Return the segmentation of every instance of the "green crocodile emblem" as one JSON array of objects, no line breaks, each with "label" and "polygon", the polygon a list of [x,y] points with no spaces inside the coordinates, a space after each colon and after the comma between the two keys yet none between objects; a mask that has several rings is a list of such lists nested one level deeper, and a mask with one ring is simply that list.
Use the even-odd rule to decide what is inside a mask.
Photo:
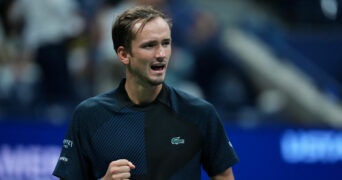
[{"label": "green crocodile emblem", "polygon": [[181,137],[173,137],[171,140],[171,144],[175,145],[184,144],[185,142],[185,140],[180,138]]}]

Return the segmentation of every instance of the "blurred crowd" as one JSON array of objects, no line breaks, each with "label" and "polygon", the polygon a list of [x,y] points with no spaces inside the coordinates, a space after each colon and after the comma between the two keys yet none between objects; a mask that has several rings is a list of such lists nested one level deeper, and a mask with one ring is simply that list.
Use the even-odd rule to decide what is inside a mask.
[{"label": "blurred crowd", "polygon": [[[289,117],[284,116],[283,111],[278,108],[285,100],[280,98],[279,94],[269,88],[265,91],[265,83],[254,79],[245,63],[241,63],[238,53],[229,51],[226,38],[227,29],[233,29],[225,16],[236,17],[234,7],[241,7],[243,22],[237,25],[249,29],[258,29],[258,25],[264,25],[267,16],[260,13],[253,14],[258,6],[277,8],[282,2],[269,4],[261,0],[253,1],[253,6],[246,6],[252,1],[222,0],[217,0],[218,6],[211,6],[226,11],[219,4],[230,6],[231,12],[220,13],[206,6],[206,1],[180,0],[11,0],[0,0],[1,15],[0,32],[0,119],[39,120],[49,121],[55,123],[63,123],[70,118],[73,108],[82,100],[115,87],[123,76],[124,70],[119,62],[113,49],[111,37],[111,26],[116,15],[126,9],[136,4],[150,4],[165,11],[173,20],[172,38],[173,44],[173,54],[167,77],[167,82],[175,87],[187,92],[204,98],[213,103],[224,120],[231,121],[247,122],[252,124],[261,119],[277,119],[281,123],[289,123]],[[272,37],[273,42],[279,37]],[[267,22],[274,23],[273,18]],[[292,121],[296,116],[290,116]]]}]

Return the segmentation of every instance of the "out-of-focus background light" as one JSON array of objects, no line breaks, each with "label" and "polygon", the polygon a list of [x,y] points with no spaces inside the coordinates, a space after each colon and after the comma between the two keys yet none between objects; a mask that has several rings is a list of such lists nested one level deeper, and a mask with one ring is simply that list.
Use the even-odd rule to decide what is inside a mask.
[{"label": "out-of-focus background light", "polygon": [[339,5],[337,0],[321,0],[321,6],[323,14],[328,18],[334,20],[337,18],[338,12],[338,7]]}]

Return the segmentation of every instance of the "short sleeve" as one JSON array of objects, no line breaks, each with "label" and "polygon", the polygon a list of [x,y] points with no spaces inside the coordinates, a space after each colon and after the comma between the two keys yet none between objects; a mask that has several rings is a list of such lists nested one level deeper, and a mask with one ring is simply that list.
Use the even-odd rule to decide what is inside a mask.
[{"label": "short sleeve", "polygon": [[82,179],[82,180],[91,179],[95,179],[91,173],[92,172],[88,158],[84,152],[84,148],[82,145],[81,133],[82,135],[81,129],[79,125],[82,118],[80,111],[75,111],[73,118],[71,122],[64,140],[63,141],[62,149],[56,166],[54,170],[53,175],[67,180]]},{"label": "short sleeve", "polygon": [[202,165],[204,169],[210,177],[217,175],[225,170],[230,167],[239,162],[238,157],[228,137],[221,121],[215,109],[211,106],[211,111],[209,111],[206,130],[204,140],[204,144],[202,158]]}]

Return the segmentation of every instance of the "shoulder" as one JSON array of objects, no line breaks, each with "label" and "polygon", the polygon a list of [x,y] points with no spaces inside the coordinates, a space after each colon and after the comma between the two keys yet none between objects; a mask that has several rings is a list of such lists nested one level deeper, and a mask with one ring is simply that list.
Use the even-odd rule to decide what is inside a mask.
[{"label": "shoulder", "polygon": [[214,112],[215,110],[214,106],[211,103],[204,99],[187,93],[185,92],[169,86],[168,88],[170,93],[171,103],[174,110],[180,112],[185,112],[183,111],[190,113],[194,111],[195,112],[199,113]]},{"label": "shoulder", "polygon": [[97,130],[100,127],[107,121],[111,119],[111,110],[115,108],[112,107],[116,107],[115,99],[116,99],[113,93],[116,91],[112,91],[106,93],[100,94],[96,96],[86,99],[77,105],[72,115],[71,121],[71,125],[74,130],[78,130],[84,132],[82,133],[89,132],[87,133],[92,132],[91,134]]},{"label": "shoulder", "polygon": [[100,94],[97,95],[84,100],[77,105],[74,111],[74,115],[91,116],[92,114],[96,114],[101,111],[109,109],[116,109],[114,108],[118,106],[117,105],[116,90],[114,89],[115,90],[110,91]]},{"label": "shoulder", "polygon": [[169,88],[171,103],[171,107],[175,113],[179,115],[185,120],[194,124],[198,127],[200,131],[203,135],[209,133],[207,132],[220,126],[221,120],[214,106],[209,102],[202,98],[197,97],[171,87]]}]

